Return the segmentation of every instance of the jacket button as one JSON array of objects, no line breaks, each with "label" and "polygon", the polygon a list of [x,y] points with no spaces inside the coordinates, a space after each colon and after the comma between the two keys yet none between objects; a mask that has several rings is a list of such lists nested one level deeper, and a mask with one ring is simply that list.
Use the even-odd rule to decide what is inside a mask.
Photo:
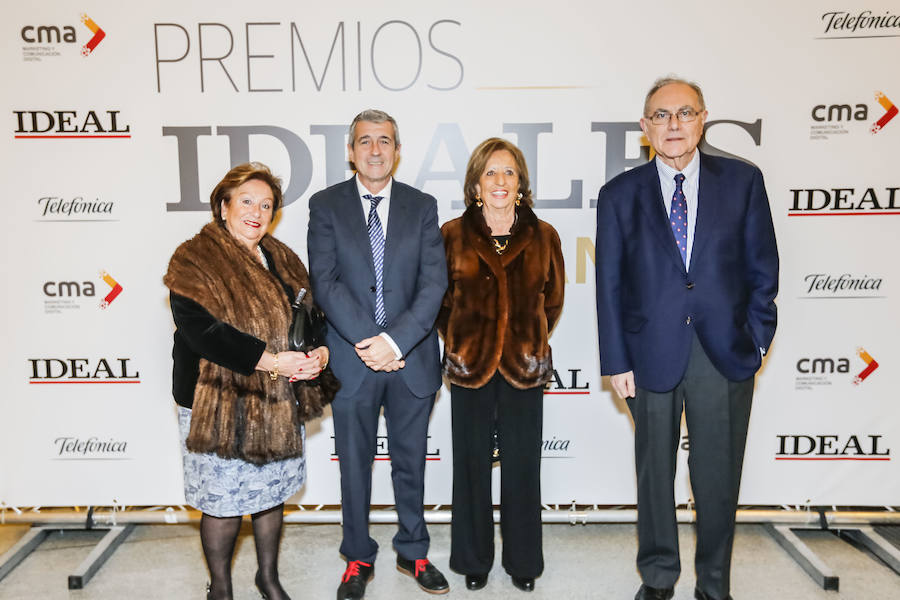
[{"label": "jacket button", "polygon": [[690,316],[688,316],[685,321],[686,324],[689,325],[690,325],[692,321],[692,317]]},{"label": "jacket button", "polygon": [[372,293],[376,292],[376,287],[374,286],[370,286],[370,292],[372,292]]},{"label": "jacket button", "polygon": [[689,282],[686,284],[686,288],[689,289],[689,290],[694,288],[694,284],[693,282]]}]

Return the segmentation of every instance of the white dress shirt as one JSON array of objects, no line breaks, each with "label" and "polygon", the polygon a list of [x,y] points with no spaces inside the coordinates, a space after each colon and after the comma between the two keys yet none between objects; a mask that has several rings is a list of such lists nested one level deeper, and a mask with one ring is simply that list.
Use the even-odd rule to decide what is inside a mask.
[{"label": "white dress shirt", "polygon": [[[389,178],[386,186],[376,194],[368,190],[360,181],[357,174],[356,181],[364,217],[364,222],[368,223],[368,218],[371,206],[371,201],[363,197],[364,195],[382,196],[382,199],[376,208],[376,212],[379,218],[382,228],[382,232],[386,239],[391,191],[393,179]],[[385,339],[394,351],[395,356],[398,360],[402,358],[402,353],[397,345],[387,332],[381,332],[379,335]]]},{"label": "white dress shirt", "polygon": [[[681,172],[685,177],[682,187],[687,205],[687,243],[685,267],[689,270],[698,208],[700,160],[700,152],[695,150],[695,154],[687,166]],[[671,213],[671,205],[676,188],[675,177],[679,171],[664,163],[657,154],[655,161],[658,173],[665,210],[667,224]]]}]

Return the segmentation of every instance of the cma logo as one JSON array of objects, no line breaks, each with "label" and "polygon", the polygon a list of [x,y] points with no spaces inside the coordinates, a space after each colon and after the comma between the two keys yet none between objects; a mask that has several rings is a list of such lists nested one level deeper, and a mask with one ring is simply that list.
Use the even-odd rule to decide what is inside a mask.
[{"label": "cma logo", "polygon": [[[38,26],[26,25],[20,31],[21,38],[24,42],[32,44],[45,44],[76,43],[76,31],[73,26],[67,25],[60,27],[52,25],[42,25]],[[82,48],[80,53],[84,56],[89,56],[105,37],[105,33],[87,14],[82,14],[80,18],[82,24],[91,32],[92,36]]]},{"label": "cma logo", "polygon": [[[819,122],[867,121],[869,117],[869,108],[867,104],[858,103],[853,106],[849,104],[816,105],[812,108],[811,117],[814,121]],[[898,109],[888,97],[882,91],[875,91],[874,96],[875,100],[884,110],[877,120],[871,124],[870,133],[875,134],[882,130],[898,113]]]},{"label": "cma logo", "polygon": [[20,34],[23,41],[27,43],[52,44],[65,43],[76,43],[76,32],[74,27],[69,25],[60,27],[49,25],[34,26],[32,25],[26,25],[21,30]]},{"label": "cma logo", "polygon": [[868,105],[860,103],[853,106],[847,104],[817,105],[812,109],[811,114],[813,120],[818,122],[849,121],[853,120],[858,121],[864,121],[868,120]]},{"label": "cma logo", "polygon": [[[797,371],[803,374],[811,374],[828,375],[836,373],[845,374],[851,372],[851,362],[849,358],[802,358],[798,360],[796,367]],[[863,347],[857,347],[856,354],[863,364],[863,368],[853,377],[852,384],[858,385],[871,375],[880,365]]]},{"label": "cma logo", "polygon": [[[96,294],[95,284],[91,281],[84,281],[80,283],[76,281],[48,281],[43,284],[42,289],[44,295],[51,298],[94,297]],[[109,291],[105,295],[99,305],[100,309],[106,309],[119,295],[123,291],[123,287],[105,270],[101,270],[99,278],[109,287]]]}]

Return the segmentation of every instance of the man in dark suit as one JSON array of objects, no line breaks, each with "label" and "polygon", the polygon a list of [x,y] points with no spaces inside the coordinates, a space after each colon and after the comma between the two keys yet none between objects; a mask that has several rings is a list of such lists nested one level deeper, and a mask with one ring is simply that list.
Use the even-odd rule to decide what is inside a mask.
[{"label": "man in dark suit", "polygon": [[362,599],[367,582],[373,578],[377,544],[368,534],[372,471],[379,414],[383,407],[386,420],[396,509],[399,525],[393,540],[398,569],[414,577],[421,588],[433,594],[450,591],[446,579],[427,559],[429,538],[424,518],[424,480],[427,428],[435,396],[441,384],[438,343],[434,324],[447,284],[446,262],[434,198],[391,178],[401,149],[395,120],[382,111],[368,110],[358,114],[350,126],[348,153],[357,175],[317,193],[311,198],[307,244],[313,294],[330,321],[327,339],[333,370],[343,385],[332,405],[335,441],[341,473],[343,540],[340,550],[348,562],[337,595],[338,600]]},{"label": "man in dark suit", "polygon": [[673,484],[683,408],[690,438],[689,470],[696,509],[696,599],[729,599],[729,577],[735,518],[754,379],[775,332],[778,256],[770,210],[761,172],[747,163],[703,154],[697,150],[707,114],[700,87],[681,79],[659,79],[647,95],[640,125],[656,154],[655,160],[615,177],[601,189],[597,204],[596,275],[601,374],[609,375],[613,390],[626,399],[634,421],[638,501],[638,569],[643,582],[635,599],[669,599],[680,571]]}]

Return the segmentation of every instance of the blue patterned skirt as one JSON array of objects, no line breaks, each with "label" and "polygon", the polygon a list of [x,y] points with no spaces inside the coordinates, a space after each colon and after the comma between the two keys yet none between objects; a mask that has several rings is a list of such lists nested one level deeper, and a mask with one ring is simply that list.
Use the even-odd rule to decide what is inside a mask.
[{"label": "blue patterned skirt", "polygon": [[[188,504],[207,514],[218,517],[230,517],[256,513],[283,503],[300,489],[306,478],[306,464],[303,456],[260,465],[256,465],[239,459],[225,459],[210,453],[201,454],[187,451],[186,441],[190,428],[191,410],[178,405],[178,412],[184,470],[184,493]],[[305,427],[302,432],[305,447]]]}]

